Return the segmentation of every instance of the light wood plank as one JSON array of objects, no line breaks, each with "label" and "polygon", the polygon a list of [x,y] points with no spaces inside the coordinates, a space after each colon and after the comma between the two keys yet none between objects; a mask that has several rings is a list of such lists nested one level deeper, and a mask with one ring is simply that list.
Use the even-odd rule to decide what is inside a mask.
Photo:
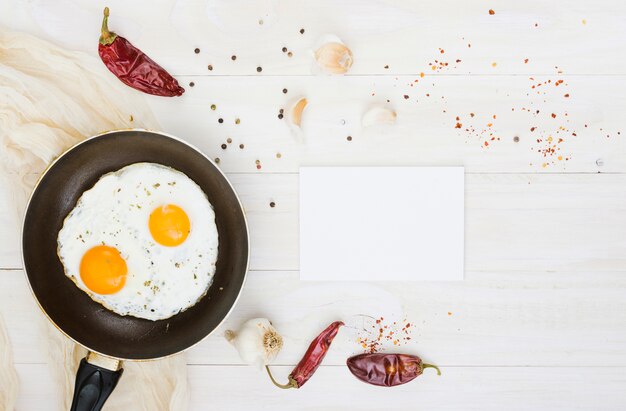
[{"label": "light wood plank", "polygon": [[[591,272],[600,270],[623,271],[626,266],[626,238],[623,233],[626,226],[626,175],[622,174],[553,174],[468,174],[466,180],[466,271],[572,271]],[[255,270],[297,270],[299,266],[298,233],[298,174],[231,174],[230,178],[240,195],[249,221],[251,238],[251,268]],[[15,247],[9,248],[11,254],[1,256],[0,267],[18,268],[19,255]],[[0,210],[1,220],[8,221],[6,210]],[[277,205],[273,208],[269,206],[271,200]]]},{"label": "light wood plank", "polygon": [[[225,329],[236,328],[245,320],[259,316],[269,317],[285,339],[284,347],[275,364],[292,365],[297,362],[314,336],[333,320],[342,319],[350,326],[362,326],[363,320],[357,314],[386,318],[386,323],[407,321],[413,324],[412,340],[398,347],[385,343],[386,348],[420,354],[427,361],[447,366],[570,366],[574,360],[576,366],[626,366],[626,301],[623,297],[626,287],[626,272],[552,273],[509,272],[496,273],[469,272],[464,283],[343,283],[299,282],[298,272],[251,272],[239,303],[233,313],[222,327],[188,352],[188,363],[193,364],[242,364],[236,352],[223,338]],[[2,274],[3,285],[0,291],[0,309],[12,339],[16,363],[41,363],[46,361],[39,342],[44,319],[35,304],[21,271],[7,271]],[[343,328],[324,362],[330,365],[341,365],[348,356],[362,351],[354,328]]]},{"label": "light wood plank", "polygon": [[[126,37],[175,74],[257,75],[256,66],[263,66],[262,75],[311,74],[313,63],[312,52],[322,35],[335,34],[353,49],[355,62],[350,74],[407,74],[430,70],[428,63],[437,60],[450,62],[446,74],[469,74],[553,73],[556,65],[571,74],[626,74],[626,45],[623,41],[626,3],[613,0],[601,0],[590,3],[575,3],[565,0],[547,2],[542,0],[485,2],[481,0],[459,2],[454,0],[424,2],[363,0],[302,2],[267,0],[250,3],[243,0],[166,0],[148,8],[142,2],[112,0],[105,3],[112,9],[111,28]],[[70,48],[95,53],[104,3],[89,0],[33,1],[24,4],[16,0],[8,0],[0,6],[0,24],[34,33]],[[294,54],[291,58],[281,51],[285,46]],[[489,15],[489,9],[494,9],[495,15]]]},{"label": "light wood plank", "polygon": [[[174,104],[169,100],[155,97],[149,100],[164,130],[189,141],[213,158],[219,157],[222,169],[228,172],[297,172],[299,165],[465,165],[467,172],[626,172],[626,146],[624,142],[622,117],[626,107],[626,84],[622,77],[548,76],[530,78],[526,76],[463,76],[435,78],[427,74],[423,79],[418,76],[311,77],[220,78],[206,77],[181,77],[182,82],[196,84]],[[378,104],[392,108],[399,114],[395,125],[364,128],[361,122],[364,112]],[[278,119],[279,109],[287,110],[300,95],[307,97],[309,104],[303,114],[302,133],[294,133],[286,119]],[[544,155],[550,147],[558,151]],[[262,169],[257,169],[256,160],[261,162]],[[549,81],[539,88],[531,86]],[[232,139],[225,150],[220,147]]]},{"label": "light wood plank", "polygon": [[[425,409],[448,410],[549,410],[588,410],[621,411],[626,407],[626,398],[623,394],[623,387],[626,382],[626,369],[618,367],[605,368],[599,367],[530,368],[498,367],[468,368],[443,368],[441,377],[429,372],[407,385],[393,388],[382,388],[369,386],[356,380],[345,367],[320,367],[313,378],[300,390],[280,390],[272,386],[265,374],[250,367],[202,366],[190,366],[191,401],[190,410],[220,409],[265,410],[379,410],[383,409],[406,410]],[[45,365],[19,365],[18,370],[22,383],[17,411],[50,411],[50,399],[56,395]],[[287,376],[290,367],[273,367],[276,375]]]}]

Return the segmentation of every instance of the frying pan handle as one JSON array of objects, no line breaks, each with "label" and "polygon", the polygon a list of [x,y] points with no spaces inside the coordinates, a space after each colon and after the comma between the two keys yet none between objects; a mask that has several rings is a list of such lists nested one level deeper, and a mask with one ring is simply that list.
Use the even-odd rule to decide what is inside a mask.
[{"label": "frying pan handle", "polygon": [[120,361],[89,352],[87,357],[81,360],[79,368],[76,375],[75,389],[71,409],[71,411],[99,411],[114,389],[123,371],[120,367]]}]

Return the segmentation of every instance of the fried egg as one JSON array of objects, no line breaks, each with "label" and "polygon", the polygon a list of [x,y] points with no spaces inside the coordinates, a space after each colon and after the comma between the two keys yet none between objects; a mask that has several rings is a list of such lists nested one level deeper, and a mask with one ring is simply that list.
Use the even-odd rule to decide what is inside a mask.
[{"label": "fried egg", "polygon": [[57,238],[57,251],[66,275],[93,300],[119,315],[129,315],[154,321],[168,318],[193,306],[204,296],[212,283],[218,254],[218,235],[213,208],[203,190],[186,175],[169,167],[152,163],[136,163],[102,176],[91,189],[84,192],[66,218]]}]

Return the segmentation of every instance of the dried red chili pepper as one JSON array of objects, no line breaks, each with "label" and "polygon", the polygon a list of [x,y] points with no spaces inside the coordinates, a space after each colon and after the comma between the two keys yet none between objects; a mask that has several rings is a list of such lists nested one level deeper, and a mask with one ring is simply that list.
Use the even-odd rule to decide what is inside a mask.
[{"label": "dried red chili pepper", "polygon": [[164,96],[181,96],[185,91],[171,75],[145,54],[134,46],[127,40],[108,29],[109,8],[105,7],[98,49],[99,54],[106,67],[125,84],[140,91],[153,95]]},{"label": "dried red chili pepper", "polygon": [[438,375],[441,375],[439,368],[433,365],[423,363],[419,357],[413,355],[397,354],[374,353],[372,354],[364,354],[353,356],[347,360],[347,365],[352,374],[360,380],[373,385],[390,387],[407,383],[422,374],[425,368],[433,368],[437,370]]},{"label": "dried red chili pepper", "polygon": [[311,343],[303,357],[293,370],[288,377],[288,384],[279,384],[273,377],[267,364],[266,369],[271,380],[277,387],[285,389],[302,387],[311,377],[320,365],[339,330],[339,328],[345,324],[339,320],[331,324],[314,339]]}]

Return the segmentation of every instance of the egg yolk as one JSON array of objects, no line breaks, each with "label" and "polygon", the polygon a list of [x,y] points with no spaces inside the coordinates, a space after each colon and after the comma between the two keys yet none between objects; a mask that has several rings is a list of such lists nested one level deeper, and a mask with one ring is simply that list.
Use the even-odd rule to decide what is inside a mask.
[{"label": "egg yolk", "polygon": [[100,245],[89,249],[83,256],[80,265],[80,276],[85,285],[92,291],[99,294],[112,294],[117,292],[123,288],[125,284],[127,272],[127,266],[125,261],[116,248],[104,245]]},{"label": "egg yolk", "polygon": [[149,218],[149,228],[152,236],[156,242],[162,245],[172,247],[182,244],[186,239],[190,231],[190,221],[187,215],[183,209],[173,204],[166,204],[153,210]]}]

